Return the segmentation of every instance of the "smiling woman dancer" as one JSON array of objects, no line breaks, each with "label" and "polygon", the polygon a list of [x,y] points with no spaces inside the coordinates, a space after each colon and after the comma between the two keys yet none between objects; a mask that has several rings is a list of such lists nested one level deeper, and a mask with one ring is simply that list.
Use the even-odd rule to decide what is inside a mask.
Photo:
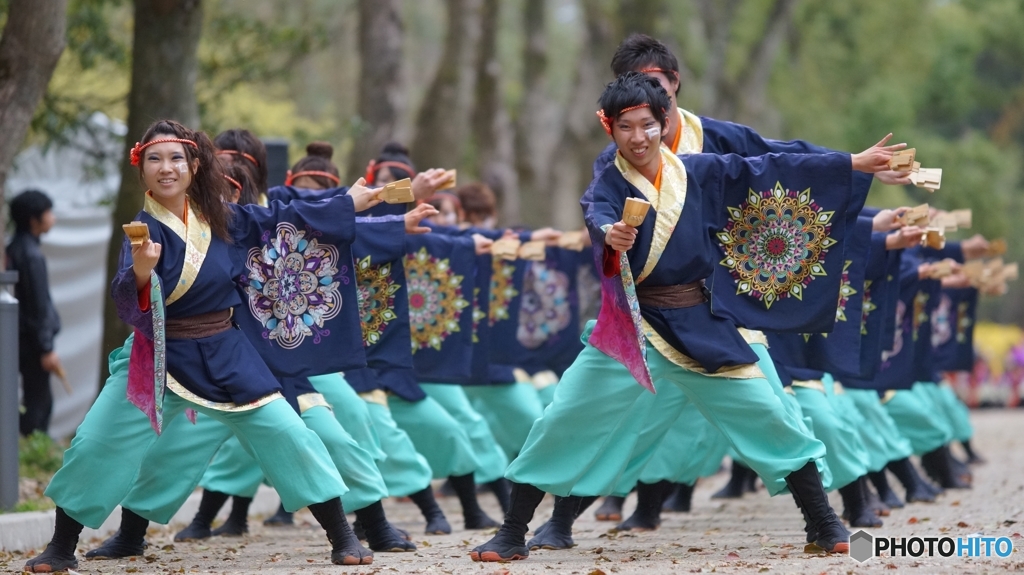
[{"label": "smiling woman dancer", "polygon": [[[309,508],[332,542],[332,562],[339,564],[370,564],[373,554],[359,544],[345,518],[340,496],[346,489],[324,445],[282,398],[280,385],[242,330],[232,329],[232,309],[242,303],[236,287],[236,259],[230,251],[248,249],[244,242],[249,228],[270,228],[282,220],[302,222],[323,232],[322,240],[345,246],[353,241],[355,213],[376,204],[371,191],[358,185],[349,193],[323,202],[272,207],[231,207],[222,200],[230,195],[209,137],[169,120],[154,122],[131,153],[147,189],[144,209],[135,219],[147,224],[151,238],[134,247],[126,239],[111,292],[121,318],[136,329],[128,387],[130,402],[141,407],[157,430],[189,408],[227,424],[252,452],[290,509]],[[76,567],[75,549],[83,525],[97,527],[123,497],[157,434],[122,436],[117,429],[118,421],[135,416],[124,412],[129,402],[110,398],[93,406],[46,493],[57,503],[55,532],[45,551],[25,564],[26,572],[54,572]],[[211,404],[234,404],[231,412],[213,408]],[[167,375],[165,396],[163,368]]]}]

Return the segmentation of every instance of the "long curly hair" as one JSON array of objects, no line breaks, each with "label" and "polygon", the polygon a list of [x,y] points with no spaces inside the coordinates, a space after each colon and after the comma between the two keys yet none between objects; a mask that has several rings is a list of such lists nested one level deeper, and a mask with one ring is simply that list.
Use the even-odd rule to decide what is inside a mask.
[{"label": "long curly hair", "polygon": [[[198,159],[198,168],[193,176],[187,192],[193,207],[210,226],[213,233],[228,243],[232,242],[229,228],[232,214],[224,199],[231,197],[230,184],[226,179],[220,163],[215,156],[216,149],[209,137],[203,131],[194,131],[173,120],[158,120],[149,127],[141,140],[142,144],[164,137],[168,137],[191,140],[196,143],[196,148],[189,145],[182,146],[189,166]],[[140,180],[143,176],[143,163],[139,163]]]}]

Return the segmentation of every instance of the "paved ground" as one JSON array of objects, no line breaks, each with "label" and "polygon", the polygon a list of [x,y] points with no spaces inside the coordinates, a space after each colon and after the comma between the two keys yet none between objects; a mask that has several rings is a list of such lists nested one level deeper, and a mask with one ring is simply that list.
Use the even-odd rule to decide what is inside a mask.
[{"label": "paved ground", "polygon": [[[527,561],[504,564],[474,564],[467,557],[470,548],[488,539],[489,533],[462,531],[455,499],[444,499],[441,503],[457,531],[452,536],[415,536],[420,551],[409,554],[378,554],[372,567],[344,568],[330,565],[324,532],[311,526],[312,518],[306,511],[298,516],[302,527],[283,529],[264,528],[254,519],[252,535],[239,539],[217,538],[204,543],[172,544],[173,530],[161,527],[150,531],[151,552],[135,561],[81,561],[78,573],[258,573],[418,573],[429,574],[480,573],[599,575],[645,573],[945,573],[1024,572],[1024,540],[1019,532],[1024,532],[1024,411],[980,411],[973,414],[977,432],[974,444],[990,462],[975,469],[975,489],[945,494],[935,505],[916,504],[894,512],[876,534],[898,536],[963,536],[973,534],[1010,537],[1018,548],[1009,558],[875,558],[862,565],[845,556],[824,557],[804,554],[801,517],[789,495],[769,499],[763,491],[739,501],[719,502],[708,497],[727,480],[724,473],[700,483],[695,493],[693,513],[665,515],[662,529],[652,533],[635,534],[610,532],[611,524],[596,522],[588,511],[578,525],[575,550],[535,552]],[[415,534],[424,528],[417,511],[411,503],[388,502],[387,511],[393,522]],[[27,554],[0,554],[0,572],[18,572]],[[550,515],[550,497],[539,510],[534,527]],[[490,495],[482,497],[488,511],[497,518],[497,504]],[[78,550],[82,553],[97,542],[85,540]]]}]

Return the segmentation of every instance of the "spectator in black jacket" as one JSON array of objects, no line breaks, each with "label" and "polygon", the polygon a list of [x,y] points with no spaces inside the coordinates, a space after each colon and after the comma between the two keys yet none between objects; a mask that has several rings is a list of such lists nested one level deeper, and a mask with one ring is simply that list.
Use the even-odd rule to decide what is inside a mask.
[{"label": "spectator in black jacket", "polygon": [[40,236],[50,230],[55,222],[52,199],[40,191],[27,190],[13,198],[9,203],[10,213],[16,228],[14,238],[6,249],[8,269],[16,270],[20,275],[15,288],[15,296],[19,302],[19,365],[22,378],[24,411],[20,417],[20,433],[27,436],[37,430],[47,432],[51,416],[53,401],[50,385],[50,373],[60,371],[60,360],[54,350],[54,339],[60,328],[60,321],[50,295],[46,262],[40,247]]}]

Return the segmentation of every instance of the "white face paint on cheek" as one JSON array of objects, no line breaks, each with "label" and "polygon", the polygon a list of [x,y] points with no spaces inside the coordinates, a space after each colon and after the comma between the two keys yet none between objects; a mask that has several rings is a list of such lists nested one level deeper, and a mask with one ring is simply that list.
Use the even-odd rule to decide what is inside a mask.
[{"label": "white face paint on cheek", "polygon": [[652,141],[659,136],[661,132],[660,128],[654,127],[645,130],[646,136],[647,134],[648,139]]},{"label": "white face paint on cheek", "polygon": [[175,166],[178,171],[183,174],[188,172],[188,164],[183,162],[184,163],[176,163]]}]

